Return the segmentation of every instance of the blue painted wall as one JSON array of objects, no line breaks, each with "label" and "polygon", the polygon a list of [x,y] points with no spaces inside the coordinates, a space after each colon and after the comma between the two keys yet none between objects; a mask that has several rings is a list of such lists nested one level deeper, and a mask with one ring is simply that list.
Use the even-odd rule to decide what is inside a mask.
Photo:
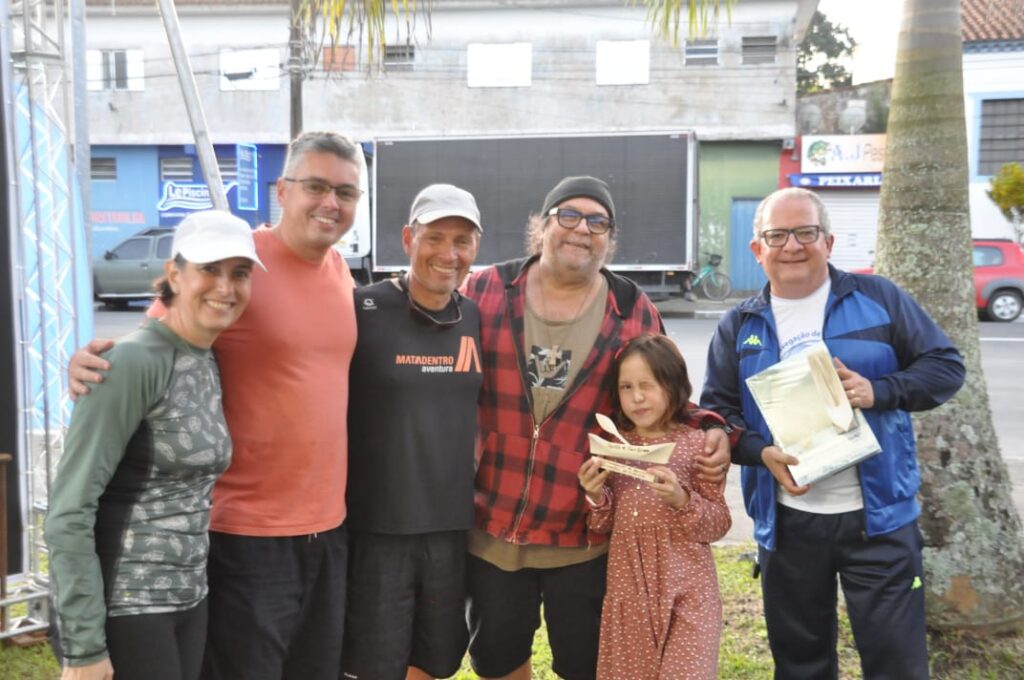
[{"label": "blue painted wall", "polygon": [[159,224],[156,208],[156,194],[159,183],[159,167],[156,146],[91,146],[92,158],[115,158],[117,180],[91,180],[92,256],[97,257],[127,237],[145,228]]},{"label": "blue painted wall", "polygon": [[[158,209],[162,194],[162,183],[159,175],[161,158],[189,156],[193,159],[193,182],[201,184],[203,180],[194,145],[131,146],[97,145],[91,148],[92,158],[114,158],[117,166],[117,180],[92,180],[92,256],[97,257],[126,238],[148,227],[176,225],[184,216],[196,208],[181,208],[162,211]],[[228,192],[229,205],[234,213],[254,226],[270,221],[270,192],[274,191],[275,180],[281,173],[287,146],[280,145],[257,145],[257,170],[258,206],[256,210],[239,210],[237,204],[237,188]],[[214,145],[218,157],[231,158],[235,156],[235,145]]]}]

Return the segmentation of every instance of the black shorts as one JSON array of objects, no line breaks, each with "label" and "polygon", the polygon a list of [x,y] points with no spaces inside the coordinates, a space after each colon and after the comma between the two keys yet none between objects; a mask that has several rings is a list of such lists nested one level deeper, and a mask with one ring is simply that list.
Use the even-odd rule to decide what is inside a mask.
[{"label": "black shorts", "polygon": [[343,525],[325,532],[291,537],[256,537],[210,532],[210,551],[207,571],[209,582],[209,623],[201,680],[338,680],[343,635],[348,549],[347,527]]},{"label": "black shorts", "polygon": [[408,665],[414,666],[434,677],[449,677],[458,670],[468,643],[468,631],[465,616],[465,577],[466,531],[454,531],[409,535],[374,534],[352,531],[346,633],[342,657],[342,677],[378,680],[404,679]]},{"label": "black shorts", "polygon": [[553,660],[552,669],[558,676],[567,680],[592,680],[596,674],[601,610],[605,591],[607,558],[605,554],[593,560],[564,567],[542,569],[526,568],[513,572],[507,572],[472,555],[467,556],[467,587],[469,595],[470,654],[474,671],[482,677],[502,677],[517,669],[531,657],[534,635],[540,624],[540,610],[542,603]]}]

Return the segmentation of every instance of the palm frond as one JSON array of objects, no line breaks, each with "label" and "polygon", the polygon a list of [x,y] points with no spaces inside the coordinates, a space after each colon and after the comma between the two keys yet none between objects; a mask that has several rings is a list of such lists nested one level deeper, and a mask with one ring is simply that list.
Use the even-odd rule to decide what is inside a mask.
[{"label": "palm frond", "polygon": [[[307,63],[317,63],[324,48],[334,49],[340,46],[351,46],[364,49],[368,66],[383,65],[385,47],[390,44],[411,44],[417,24],[417,18],[421,16],[425,20],[426,37],[430,38],[432,0],[301,0],[299,9],[291,19],[299,23],[303,37],[304,49]],[[391,41],[387,34],[388,16],[393,16],[404,30],[397,30]]]},{"label": "palm frond", "polygon": [[662,38],[670,39],[673,47],[679,46],[679,32],[683,7],[686,6],[687,33],[690,38],[706,36],[711,28],[718,23],[722,10],[726,15],[727,21],[732,22],[732,9],[738,0],[630,0],[630,6],[644,6],[647,10],[647,19]]}]

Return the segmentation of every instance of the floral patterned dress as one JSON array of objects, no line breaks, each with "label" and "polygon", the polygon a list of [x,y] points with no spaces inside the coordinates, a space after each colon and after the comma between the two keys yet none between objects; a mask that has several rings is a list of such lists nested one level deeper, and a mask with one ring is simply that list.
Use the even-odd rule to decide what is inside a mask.
[{"label": "floral patterned dress", "polygon": [[679,511],[660,499],[646,483],[624,475],[610,474],[604,502],[590,509],[588,524],[595,532],[611,532],[607,590],[603,606],[597,680],[674,680],[716,677],[722,622],[722,606],[710,543],[722,537],[732,524],[721,484],[700,480],[695,462],[704,445],[704,432],[680,424],[661,438],[647,440],[632,433],[624,434],[632,444],[676,443],[667,467],[674,471],[691,500]]}]

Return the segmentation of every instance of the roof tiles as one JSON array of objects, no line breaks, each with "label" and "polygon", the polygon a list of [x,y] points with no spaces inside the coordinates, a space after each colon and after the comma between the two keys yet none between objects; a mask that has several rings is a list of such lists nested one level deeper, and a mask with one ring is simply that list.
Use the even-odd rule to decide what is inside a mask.
[{"label": "roof tiles", "polygon": [[961,13],[962,37],[965,42],[1014,40],[1024,39],[1024,0],[961,0]]}]

